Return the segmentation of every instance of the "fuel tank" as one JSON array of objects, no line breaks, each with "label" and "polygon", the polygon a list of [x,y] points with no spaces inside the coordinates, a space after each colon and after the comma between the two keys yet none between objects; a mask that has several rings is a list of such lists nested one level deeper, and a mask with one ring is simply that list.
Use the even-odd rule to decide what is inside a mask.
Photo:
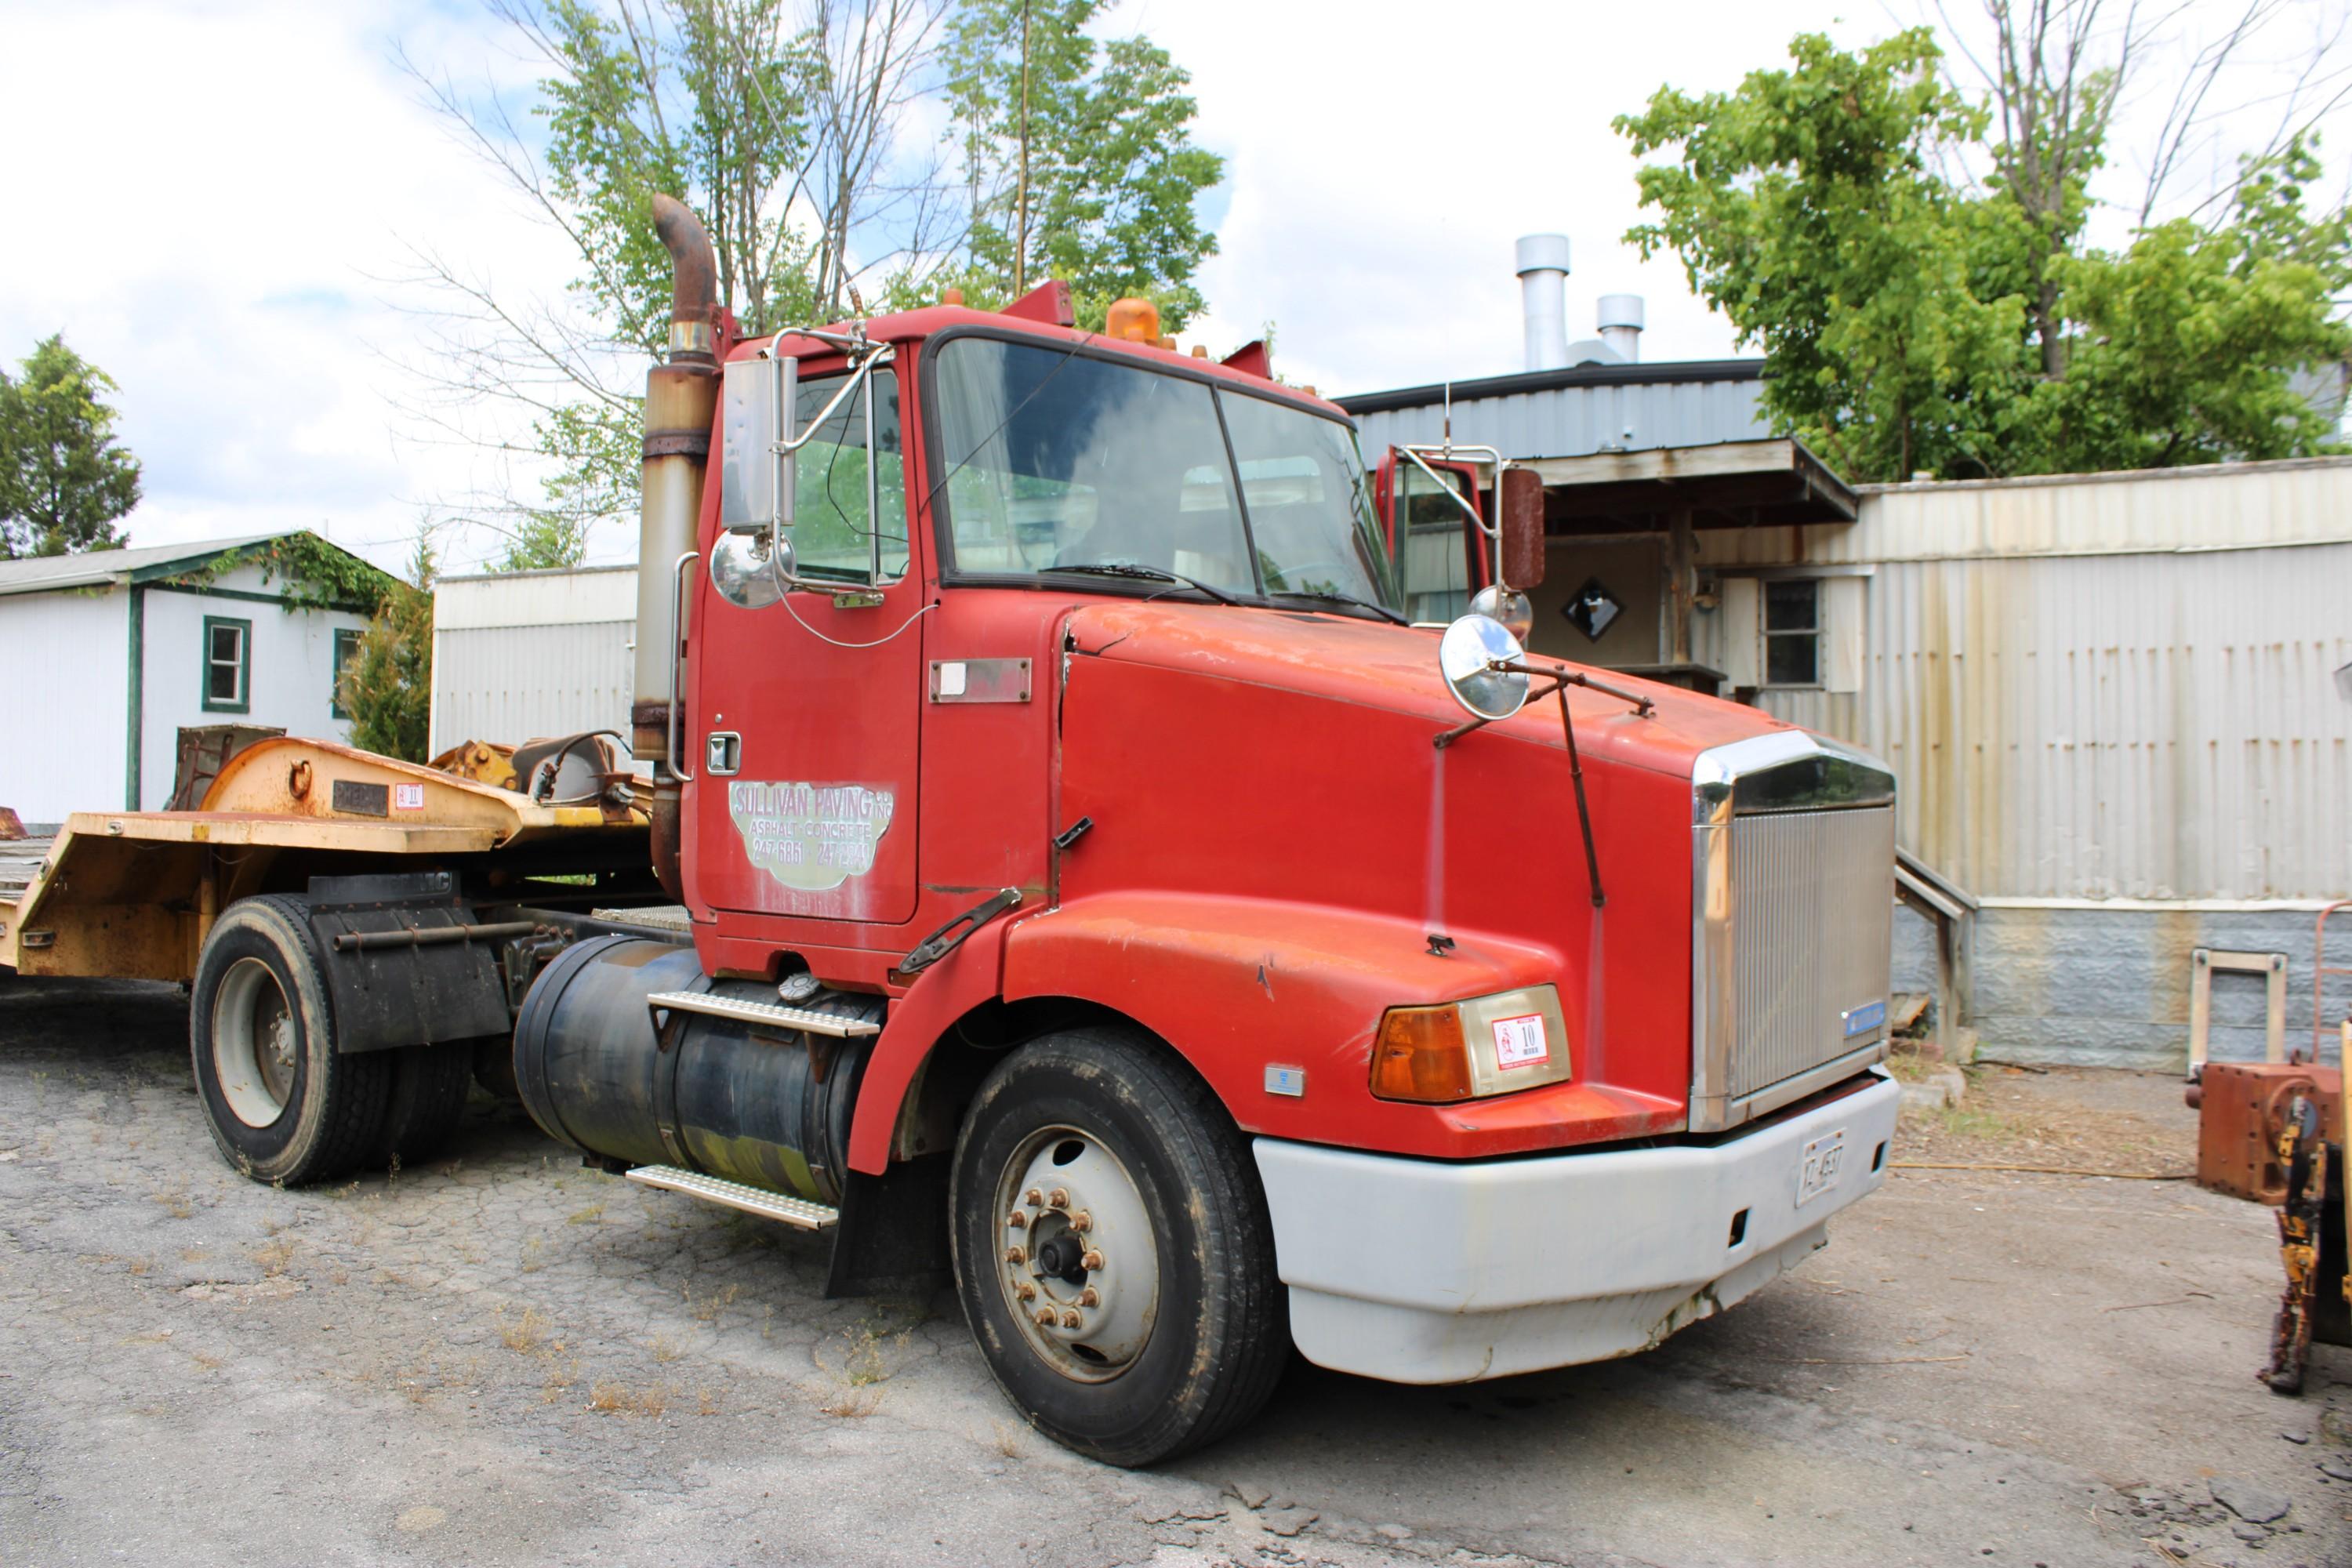
[{"label": "fuel tank", "polygon": [[[686,992],[772,1004],[776,990],[764,983],[712,980],[704,975],[691,946],[608,934],[575,943],[544,970],[525,998],[515,1029],[515,1073],[525,1106],[540,1127],[556,1140],[606,1161],[680,1167],[831,1205],[840,1203],[856,1089],[868,1056],[868,1041],[777,1030],[675,1009],[664,1009],[659,1031],[646,998],[659,992]],[[879,1009],[870,999],[831,993],[803,1005],[810,1009],[870,1020]]]}]

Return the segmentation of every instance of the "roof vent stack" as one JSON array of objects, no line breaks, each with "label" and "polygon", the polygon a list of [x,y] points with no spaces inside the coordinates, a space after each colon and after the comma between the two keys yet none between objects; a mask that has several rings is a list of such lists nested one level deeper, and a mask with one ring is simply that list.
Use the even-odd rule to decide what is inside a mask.
[{"label": "roof vent stack", "polygon": [[1526,369],[1535,371],[1566,368],[1570,363],[1565,319],[1565,280],[1570,268],[1570,241],[1563,234],[1537,234],[1520,237],[1516,243],[1517,272],[1522,283],[1525,333]]},{"label": "roof vent stack", "polygon": [[1601,296],[1598,301],[1598,327],[1602,342],[1626,363],[1639,362],[1639,337],[1645,324],[1644,298],[1636,294],[1619,293]]}]

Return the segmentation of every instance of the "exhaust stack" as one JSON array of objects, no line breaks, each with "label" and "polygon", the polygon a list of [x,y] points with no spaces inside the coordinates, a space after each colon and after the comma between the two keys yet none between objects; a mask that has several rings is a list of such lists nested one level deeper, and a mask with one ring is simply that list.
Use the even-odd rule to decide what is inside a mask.
[{"label": "exhaust stack", "polygon": [[714,254],[702,223],[681,202],[657,194],[653,202],[656,231],[672,256],[675,289],[667,361],[648,371],[645,405],[635,683],[631,723],[634,757],[666,765],[669,679],[680,632],[673,618],[673,563],[694,546],[719,380],[715,349],[717,313]]},{"label": "exhaust stack", "polygon": [[1537,234],[1521,237],[1516,243],[1517,272],[1522,283],[1527,371],[1566,368],[1570,363],[1565,321],[1565,280],[1570,268],[1570,241],[1563,234]]},{"label": "exhaust stack", "polygon": [[666,362],[648,370],[645,405],[635,680],[631,719],[632,750],[636,760],[655,763],[651,824],[654,868],[669,897],[683,900],[679,872],[680,792],[667,760],[670,679],[684,628],[676,624],[673,569],[678,556],[694,549],[719,378],[716,341],[719,320],[715,257],[704,226],[682,202],[658,194],[652,198],[656,228],[673,262],[673,305]]},{"label": "exhaust stack", "polygon": [[1645,310],[1643,297],[1636,294],[1619,293],[1601,296],[1598,301],[1598,326],[1601,341],[1626,363],[1639,363],[1639,337],[1645,324]]}]

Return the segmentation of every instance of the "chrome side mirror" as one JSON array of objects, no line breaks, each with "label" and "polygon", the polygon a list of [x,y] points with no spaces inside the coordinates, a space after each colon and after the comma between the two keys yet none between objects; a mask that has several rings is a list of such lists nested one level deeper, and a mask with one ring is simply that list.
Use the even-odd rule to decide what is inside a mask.
[{"label": "chrome side mirror", "polygon": [[720,526],[730,534],[779,534],[792,525],[794,501],[793,419],[797,402],[797,359],[785,357],[736,360],[726,363],[723,373]]},{"label": "chrome side mirror", "polygon": [[1507,719],[1516,714],[1527,700],[1528,679],[1525,672],[1496,668],[1496,665],[1517,662],[1525,658],[1525,649],[1510,630],[1487,616],[1473,613],[1454,621],[1442,635],[1438,651],[1441,677],[1456,701],[1474,718],[1490,721]]},{"label": "chrome side mirror", "polygon": [[730,531],[719,533],[709,554],[709,576],[712,588],[724,599],[740,608],[760,609],[779,602],[793,580],[793,555],[789,536]]}]

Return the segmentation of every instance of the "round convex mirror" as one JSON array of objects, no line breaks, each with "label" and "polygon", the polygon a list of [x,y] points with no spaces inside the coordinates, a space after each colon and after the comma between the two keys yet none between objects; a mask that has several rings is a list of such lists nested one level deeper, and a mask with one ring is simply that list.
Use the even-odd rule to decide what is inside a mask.
[{"label": "round convex mirror", "polygon": [[1533,608],[1527,595],[1514,588],[1490,585],[1477,591],[1470,600],[1470,613],[1485,616],[1499,623],[1524,645],[1533,627]]},{"label": "round convex mirror", "polygon": [[709,579],[714,589],[730,603],[747,609],[759,609],[774,604],[782,598],[792,566],[790,541],[783,542],[781,562],[772,553],[767,535],[722,532],[713,546],[709,561]]},{"label": "round convex mirror", "polygon": [[1495,661],[1517,661],[1525,656],[1521,644],[1503,624],[1475,612],[1453,622],[1440,637],[1439,660],[1444,684],[1463,708],[1476,718],[1492,721],[1509,718],[1525,705],[1528,679],[1524,673],[1493,669]]}]

